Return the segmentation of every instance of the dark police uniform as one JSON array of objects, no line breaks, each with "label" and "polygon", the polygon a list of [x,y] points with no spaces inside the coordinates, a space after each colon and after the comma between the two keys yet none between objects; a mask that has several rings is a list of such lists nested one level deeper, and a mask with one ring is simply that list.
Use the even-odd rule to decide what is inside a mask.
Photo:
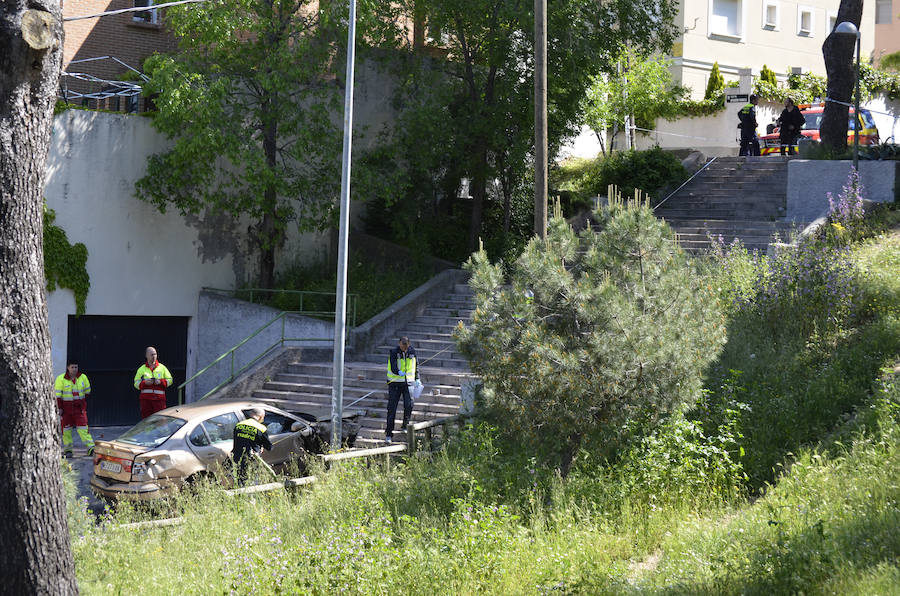
[{"label": "dark police uniform", "polygon": [[238,483],[242,485],[247,481],[247,467],[254,454],[264,449],[271,450],[272,445],[267,433],[266,427],[255,419],[248,418],[235,425],[233,435],[233,447],[232,458],[236,462]]},{"label": "dark police uniform", "polygon": [[741,130],[740,139],[740,156],[760,156],[760,150],[759,140],[757,136],[757,125],[755,104],[748,103],[739,110],[738,117],[740,122],[739,126]]}]

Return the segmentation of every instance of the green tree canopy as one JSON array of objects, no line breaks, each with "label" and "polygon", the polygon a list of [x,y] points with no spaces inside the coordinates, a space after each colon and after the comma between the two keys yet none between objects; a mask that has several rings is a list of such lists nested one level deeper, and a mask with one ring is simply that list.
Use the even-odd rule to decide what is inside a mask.
[{"label": "green tree canopy", "polygon": [[[329,227],[339,184],[340,131],[334,114],[340,110],[341,92],[334,76],[340,26],[339,3],[317,5],[309,0],[223,0],[216,2],[169,9],[165,21],[179,40],[179,51],[172,56],[152,56],[144,66],[151,77],[147,90],[158,109],[153,125],[174,141],[172,148],[149,159],[147,175],[136,184],[137,195],[164,211],[172,206],[183,213],[199,213],[208,209],[251,218],[250,237],[259,254],[259,283],[268,287],[273,284],[276,249],[283,243],[288,225],[307,231]],[[363,29],[378,39],[378,28],[368,27]],[[374,22],[364,17],[361,24]]]},{"label": "green tree canopy", "polygon": [[631,116],[635,125],[646,128],[652,128],[657,117],[666,115],[671,109],[672,104],[680,98],[683,90],[674,84],[670,69],[671,61],[658,54],[643,57],[635,49],[625,48],[616,57],[613,73],[596,75],[587,91],[584,106],[584,122],[597,133],[623,122],[626,116]]},{"label": "green tree canopy", "polygon": [[583,441],[592,436],[613,447],[626,422],[653,423],[699,396],[702,369],[715,357],[725,340],[724,318],[717,308],[716,292],[695,273],[693,264],[676,243],[673,231],[646,207],[614,201],[599,213],[599,232],[589,228],[577,235],[559,215],[552,220],[547,240],[533,239],[507,275],[502,266],[490,263],[484,251],[475,254],[466,266],[472,273],[470,284],[475,292],[476,310],[471,324],[456,331],[458,345],[486,386],[485,398],[489,409],[498,411],[509,434],[531,441],[565,473]]},{"label": "green tree canopy", "polygon": [[[504,220],[508,222],[515,182],[527,179],[528,157],[533,148],[533,43],[534,21],[531,4],[504,0],[410,0],[405,9],[408,15],[424,15],[431,36],[437,40],[433,60],[408,59],[396,102],[406,108],[401,124],[389,131],[392,176],[376,176],[383,186],[370,191],[388,204],[401,200],[404,212],[418,211],[431,218],[440,197],[455,197],[461,178],[471,179],[472,206],[467,247],[474,249],[480,236],[493,233],[482,226],[488,203],[498,195],[490,190],[495,180],[506,186]],[[669,48],[675,33],[673,21],[677,8],[673,0],[615,0],[599,3],[586,0],[553,0],[548,7],[548,122],[551,152],[576,130],[581,120],[580,108],[586,91],[597,72],[613,68],[619,47],[626,44],[645,52]],[[520,194],[527,201],[528,192]]]}]

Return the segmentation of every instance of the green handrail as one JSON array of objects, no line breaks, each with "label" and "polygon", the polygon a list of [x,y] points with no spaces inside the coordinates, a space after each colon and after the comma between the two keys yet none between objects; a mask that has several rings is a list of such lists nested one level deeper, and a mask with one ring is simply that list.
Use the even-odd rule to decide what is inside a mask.
[{"label": "green handrail", "polygon": [[[234,381],[236,377],[240,375],[277,347],[283,347],[286,342],[313,341],[322,341],[333,342],[334,338],[294,338],[285,336],[286,316],[293,314],[307,314],[290,311],[285,311],[280,313],[273,319],[259,328],[213,361],[177,387],[179,405],[184,404],[184,395],[186,387],[214,366],[225,359],[230,357],[230,374],[228,378],[217,385],[202,396],[197,401],[204,399]],[[281,322],[281,331],[280,338],[239,369],[235,371],[235,362],[234,357],[237,350],[280,320]]]},{"label": "green handrail", "polygon": [[[304,296],[326,296],[335,297],[336,293],[319,291],[252,288],[226,289],[205,287],[201,290],[227,295],[236,298],[240,295],[247,295],[247,301],[253,303],[254,293],[258,295],[271,294],[283,294],[299,297],[299,305],[297,310],[288,311],[300,314],[315,316],[322,316],[333,315],[334,311],[304,310]],[[358,306],[358,294],[347,294],[347,312],[349,325],[355,328]]]}]

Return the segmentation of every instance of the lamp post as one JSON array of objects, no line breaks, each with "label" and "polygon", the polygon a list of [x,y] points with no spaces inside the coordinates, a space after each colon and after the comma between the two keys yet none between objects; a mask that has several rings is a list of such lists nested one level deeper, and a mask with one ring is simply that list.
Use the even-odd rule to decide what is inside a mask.
[{"label": "lamp post", "polygon": [[858,170],[859,137],[860,135],[860,54],[861,38],[859,30],[857,26],[851,22],[843,21],[836,26],[834,30],[835,34],[846,36],[854,36],[856,40],[856,50],[855,75],[856,79],[855,86],[854,113],[854,141],[853,164],[854,170]]},{"label": "lamp post", "polygon": [[335,307],[335,322],[333,352],[333,368],[332,409],[331,413],[332,429],[331,445],[333,450],[338,451],[342,444],[343,395],[344,354],[346,335],[346,308],[348,235],[349,221],[353,102],[355,51],[356,0],[349,0],[347,63],[346,72],[343,130],[342,170],[340,204],[337,276]]}]

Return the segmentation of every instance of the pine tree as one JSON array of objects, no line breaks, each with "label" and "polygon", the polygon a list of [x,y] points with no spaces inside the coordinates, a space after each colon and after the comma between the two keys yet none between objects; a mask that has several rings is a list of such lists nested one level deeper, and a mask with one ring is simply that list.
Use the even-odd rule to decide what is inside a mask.
[{"label": "pine tree", "polygon": [[717,61],[713,65],[710,74],[704,97],[706,99],[711,99],[724,89],[724,78],[721,74]]},{"label": "pine tree", "polygon": [[724,320],[716,305],[715,292],[694,272],[694,265],[676,244],[673,231],[646,206],[614,200],[598,214],[601,229],[576,233],[559,214],[552,219],[547,240],[533,239],[506,276],[503,266],[490,263],[484,250],[475,254],[467,264],[477,305],[471,325],[456,330],[457,343],[485,384],[485,408],[498,414],[507,433],[527,441],[565,476],[585,440],[592,437],[613,451],[625,426],[639,421],[644,430],[698,396],[701,386],[701,372],[725,342]]}]

